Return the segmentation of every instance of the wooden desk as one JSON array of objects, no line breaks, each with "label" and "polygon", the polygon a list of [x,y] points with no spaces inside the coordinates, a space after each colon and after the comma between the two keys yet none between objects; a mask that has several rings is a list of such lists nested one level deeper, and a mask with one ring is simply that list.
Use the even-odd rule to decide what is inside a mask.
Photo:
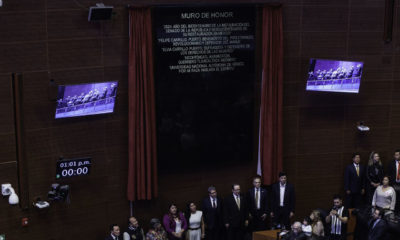
[{"label": "wooden desk", "polygon": [[277,236],[277,233],[281,231],[279,229],[277,230],[271,230],[265,231],[253,232],[253,240],[276,240]]}]

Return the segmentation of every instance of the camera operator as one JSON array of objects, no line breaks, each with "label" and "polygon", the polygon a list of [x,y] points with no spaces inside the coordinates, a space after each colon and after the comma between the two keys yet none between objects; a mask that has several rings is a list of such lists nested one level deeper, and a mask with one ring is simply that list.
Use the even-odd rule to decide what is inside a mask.
[{"label": "camera operator", "polygon": [[325,219],[327,224],[330,224],[330,230],[329,239],[332,240],[344,240],[346,239],[347,229],[347,220],[348,222],[349,214],[348,209],[343,206],[342,196],[338,195],[333,196],[333,203],[334,205],[330,212],[330,213]]}]

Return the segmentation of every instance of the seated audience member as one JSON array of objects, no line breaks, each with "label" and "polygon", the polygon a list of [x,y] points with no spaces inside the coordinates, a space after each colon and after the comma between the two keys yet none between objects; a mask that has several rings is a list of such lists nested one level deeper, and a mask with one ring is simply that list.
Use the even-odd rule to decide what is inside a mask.
[{"label": "seated audience member", "polygon": [[155,218],[154,218],[150,220],[150,224],[148,233],[146,235],[146,240],[168,240],[167,235],[162,226],[159,219]]},{"label": "seated audience member", "polygon": [[187,207],[187,211],[185,214],[186,220],[188,224],[188,228],[186,240],[199,240],[204,238],[205,236],[204,226],[203,217],[203,212],[199,210],[197,210],[197,207],[194,202],[190,202]]},{"label": "seated audience member", "polygon": [[122,240],[122,238],[120,236],[120,228],[117,224],[114,224],[110,225],[110,234],[104,239],[107,240]]},{"label": "seated audience member", "polygon": [[395,210],[396,198],[396,193],[393,187],[389,186],[389,177],[385,176],[382,181],[382,185],[377,187],[373,196],[372,202],[372,206],[374,207],[378,207],[384,210],[385,211],[393,211]]},{"label": "seated audience member", "polygon": [[330,214],[325,218],[326,222],[326,223],[330,225],[329,238],[331,240],[345,240],[347,236],[347,223],[349,216],[349,214],[348,209],[343,206],[343,204],[342,199],[340,195],[335,195],[333,198],[333,203],[334,205],[330,212]]},{"label": "seated audience member", "polygon": [[301,223],[297,221],[296,223],[295,221],[291,228],[292,230],[287,233],[286,234],[282,236],[282,240],[306,240],[307,238],[307,237],[302,231]]},{"label": "seated audience member", "polygon": [[386,224],[385,220],[381,219],[383,218],[383,212],[381,209],[377,208],[378,209],[375,209],[371,220],[369,221],[368,228],[368,240],[386,240],[385,236]]},{"label": "seated audience member", "polygon": [[138,222],[136,218],[134,217],[130,217],[129,219],[128,228],[123,234],[123,240],[144,240],[145,238],[143,229],[140,227]]},{"label": "seated audience member", "polygon": [[313,239],[320,239],[324,237],[324,228],[323,224],[321,220],[320,213],[318,210],[313,210],[310,216],[311,222]]},{"label": "seated audience member", "polygon": [[366,188],[367,198],[367,203],[371,202],[376,189],[380,184],[382,181],[384,173],[383,172],[383,168],[382,163],[379,156],[379,153],[375,152],[371,152],[369,160],[368,162],[366,178],[367,178]]},{"label": "seated audience member", "polygon": [[180,211],[179,213],[177,207],[175,204],[171,204],[169,208],[169,209],[168,213],[164,215],[163,220],[164,227],[167,232],[169,240],[184,239],[184,232],[185,232],[187,228],[187,224],[186,220],[184,216]]},{"label": "seated audience member", "polygon": [[302,224],[302,231],[307,237],[311,237],[312,233],[312,228],[311,224],[312,220],[311,221],[310,217],[305,217]]}]

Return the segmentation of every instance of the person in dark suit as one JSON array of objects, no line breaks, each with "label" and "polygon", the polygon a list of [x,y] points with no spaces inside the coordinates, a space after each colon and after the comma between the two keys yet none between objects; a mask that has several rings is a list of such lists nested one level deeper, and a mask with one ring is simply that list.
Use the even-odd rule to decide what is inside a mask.
[{"label": "person in dark suit", "polygon": [[225,198],[224,203],[224,221],[227,232],[228,240],[244,240],[245,230],[248,224],[248,212],[245,198],[241,196],[240,191],[240,184],[232,184],[232,195]]},{"label": "person in dark suit", "polygon": [[247,196],[249,208],[250,220],[250,226],[252,231],[261,231],[266,229],[266,219],[269,214],[268,199],[268,195],[267,190],[261,187],[261,176],[257,176],[253,178],[253,188],[249,189]]},{"label": "person in dark suit", "polygon": [[292,226],[292,230],[286,234],[284,236],[283,234],[282,240],[306,240],[307,238],[307,236],[302,232],[301,223],[299,222],[295,222]]},{"label": "person in dark suit", "polygon": [[294,217],[295,207],[295,193],[293,185],[287,182],[287,178],[286,173],[280,171],[279,176],[279,182],[272,185],[272,191],[271,189],[272,194],[271,203],[271,212],[270,214],[273,219],[273,224],[277,228],[281,228],[290,229],[290,218]]},{"label": "person in dark suit", "polygon": [[120,228],[117,224],[113,224],[111,225],[110,226],[110,234],[104,239],[107,240],[123,240],[122,237],[121,235],[120,237]]},{"label": "person in dark suit", "polygon": [[347,208],[359,208],[363,203],[363,197],[365,193],[365,187],[366,179],[365,175],[366,171],[364,166],[360,164],[360,153],[354,153],[352,157],[353,163],[348,165],[345,170],[344,182],[344,186],[346,194],[346,199],[345,203]]},{"label": "person in dark suit", "polygon": [[374,210],[373,217],[369,222],[368,227],[369,225],[368,232],[368,240],[383,240],[387,239],[385,237],[386,224],[385,220],[381,219],[383,218],[383,211],[380,209],[378,208]]},{"label": "person in dark suit", "polygon": [[379,153],[375,152],[372,152],[369,159],[367,168],[366,179],[366,188],[367,202],[368,204],[372,202],[373,196],[377,187],[379,186],[383,179],[384,174],[383,170],[383,166],[379,156]]},{"label": "person in dark suit", "polygon": [[221,199],[217,196],[217,192],[215,186],[210,186],[208,189],[209,196],[204,199],[202,203],[203,217],[204,222],[205,226],[205,238],[208,240],[217,240],[221,239],[222,233],[221,235],[222,219],[222,203]]},{"label": "person in dark suit", "polygon": [[390,162],[388,166],[388,171],[387,173],[390,178],[390,181],[396,193],[397,199],[396,197],[395,213],[400,213],[400,148],[399,150],[395,150],[394,157],[393,161]]}]

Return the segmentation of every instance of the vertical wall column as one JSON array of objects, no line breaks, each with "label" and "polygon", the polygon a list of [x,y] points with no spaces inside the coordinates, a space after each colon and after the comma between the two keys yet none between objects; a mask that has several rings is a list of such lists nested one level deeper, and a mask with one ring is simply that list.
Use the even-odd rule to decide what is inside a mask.
[{"label": "vertical wall column", "polygon": [[28,177],[26,156],[25,139],[24,115],[23,106],[23,75],[19,73],[13,73],[12,76],[13,101],[14,103],[14,121],[16,141],[16,154],[17,164],[18,174],[17,172],[18,180],[18,189],[20,200],[20,207],[23,209],[28,209],[29,205]]}]

